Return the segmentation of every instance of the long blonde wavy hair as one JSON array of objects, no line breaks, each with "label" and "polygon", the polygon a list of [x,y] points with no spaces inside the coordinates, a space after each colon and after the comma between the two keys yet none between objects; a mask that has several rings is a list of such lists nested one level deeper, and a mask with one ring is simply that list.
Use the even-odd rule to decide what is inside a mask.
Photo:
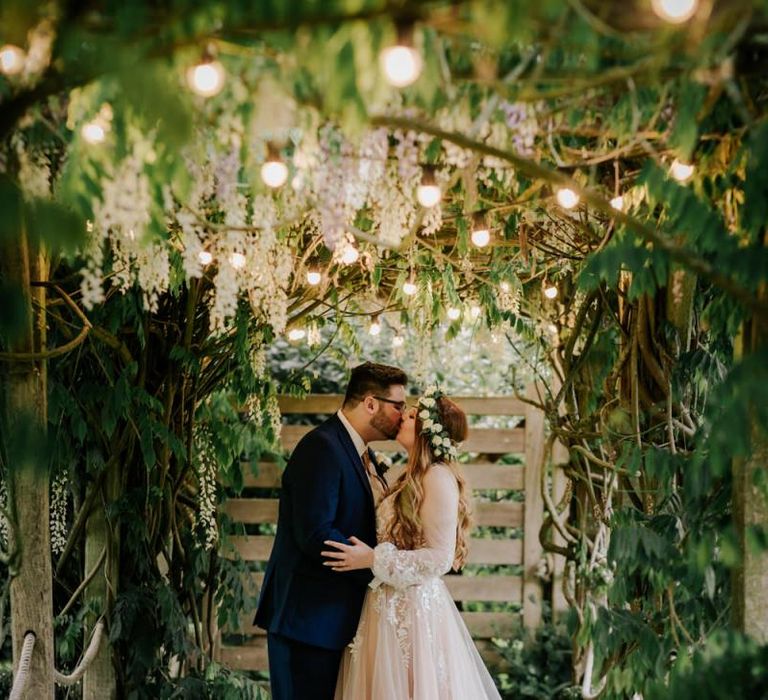
[{"label": "long blonde wavy hair", "polygon": [[[453,473],[457,481],[459,492],[458,520],[453,568],[458,569],[464,565],[468,552],[468,538],[471,525],[471,514],[466,482],[456,461],[445,454],[439,458],[434,454],[429,435],[422,435],[422,423],[417,414],[415,421],[416,439],[404,471],[390,489],[389,495],[393,500],[395,515],[387,528],[386,539],[392,542],[400,549],[413,550],[424,546],[423,526],[420,513],[424,498],[423,480],[428,469],[436,462],[444,463]],[[466,439],[468,428],[466,415],[454,402],[445,397],[437,399],[436,405],[441,423],[453,442],[461,442]]]}]

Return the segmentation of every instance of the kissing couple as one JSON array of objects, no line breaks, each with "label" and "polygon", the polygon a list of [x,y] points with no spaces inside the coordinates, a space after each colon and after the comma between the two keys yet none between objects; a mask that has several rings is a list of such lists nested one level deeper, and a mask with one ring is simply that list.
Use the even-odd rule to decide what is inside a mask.
[{"label": "kissing couple", "polygon": [[[410,410],[406,404],[407,375],[399,368],[366,362],[353,369],[341,410],[301,439],[290,457],[283,475],[276,538],[264,578],[255,623],[267,631],[271,691],[274,700],[476,700],[501,698],[441,577],[466,562],[469,536],[469,495],[457,461],[458,444],[467,437],[467,419],[460,407],[431,386]],[[409,454],[402,476],[389,485],[368,442],[395,438]]]}]

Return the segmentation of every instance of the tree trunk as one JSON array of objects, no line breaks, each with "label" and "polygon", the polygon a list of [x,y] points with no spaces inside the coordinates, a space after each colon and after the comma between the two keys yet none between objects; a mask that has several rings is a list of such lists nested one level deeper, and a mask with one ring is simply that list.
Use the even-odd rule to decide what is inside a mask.
[{"label": "tree trunk", "polygon": [[[118,534],[114,524],[107,520],[105,508],[101,506],[102,500],[107,504],[112,502],[117,496],[119,480],[119,470],[117,464],[110,464],[104,482],[104,499],[97,497],[94,511],[87,520],[85,548],[85,574],[91,572],[105,551],[106,557],[102,566],[86,589],[86,602],[95,601],[98,614],[88,616],[85,633],[84,645],[88,644],[94,626],[100,614],[104,614],[110,610],[113,602],[112,596],[117,587],[119,552]],[[83,700],[115,700],[117,696],[117,682],[115,668],[112,661],[112,649],[105,634],[97,655],[86,671],[83,680]]]},{"label": "tree trunk", "polygon": [[[39,448],[44,442],[47,420],[46,379],[46,362],[13,361],[8,369],[5,395],[8,438],[19,443],[11,453],[8,473],[10,514],[15,523],[16,544],[19,548],[18,573],[12,578],[10,587],[14,668],[18,668],[19,657],[26,632],[33,631],[36,637],[25,698],[32,700],[43,700],[54,697],[53,669],[54,665],[53,632],[52,576],[49,521],[49,474],[47,460]],[[47,280],[48,264],[42,251],[30,250],[25,232],[21,231],[18,238],[5,247],[2,264],[6,281],[23,291],[27,313],[27,322],[23,333],[9,344],[9,351],[17,353],[36,352],[45,347],[45,289],[30,287],[30,279]]]},{"label": "tree trunk", "polygon": [[[765,493],[765,486],[755,478],[768,467],[768,441],[765,436],[766,427],[752,424],[752,450],[748,459],[734,461],[733,473],[734,477],[733,493],[734,517],[741,553],[741,566],[734,570],[733,581],[733,618],[736,627],[762,644],[768,644],[768,552],[750,543],[749,530],[756,526],[768,528],[768,498]],[[742,355],[768,349],[768,326],[754,317],[742,330]],[[764,285],[758,296],[768,299],[768,289]]]}]

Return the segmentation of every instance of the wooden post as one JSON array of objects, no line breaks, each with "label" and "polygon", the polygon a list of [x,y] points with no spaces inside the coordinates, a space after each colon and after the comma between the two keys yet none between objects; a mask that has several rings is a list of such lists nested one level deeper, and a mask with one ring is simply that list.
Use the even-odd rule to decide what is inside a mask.
[{"label": "wooden post", "polygon": [[[530,631],[540,626],[542,615],[542,586],[539,574],[539,567],[543,552],[539,539],[539,533],[543,523],[543,500],[541,480],[544,440],[544,413],[531,405],[527,405],[525,417],[525,497],[523,570],[523,625]],[[527,397],[533,400],[539,400],[535,385],[531,385],[526,392]]]},{"label": "wooden post", "polygon": [[[25,697],[31,700],[54,699],[53,669],[54,665],[52,581],[52,570],[49,521],[49,474],[45,455],[30,457],[30,444],[24,444],[12,453],[8,473],[10,517],[14,520],[16,544],[19,548],[18,573],[11,579],[10,592],[12,621],[11,625],[14,667],[17,671],[25,633],[32,631],[36,636],[30,669],[30,677]],[[11,353],[33,353],[45,348],[45,289],[30,287],[31,279],[45,281],[48,275],[48,262],[41,251],[30,248],[24,229],[1,252],[4,278],[23,293],[27,320],[24,332],[8,346]],[[47,420],[47,382],[45,361],[11,361],[3,391],[8,422],[6,436],[27,435],[26,442],[44,443]]]}]

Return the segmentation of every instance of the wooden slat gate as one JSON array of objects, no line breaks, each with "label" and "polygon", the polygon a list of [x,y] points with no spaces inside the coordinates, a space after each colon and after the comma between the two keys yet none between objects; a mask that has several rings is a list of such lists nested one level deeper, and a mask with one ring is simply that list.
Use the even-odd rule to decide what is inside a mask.
[{"label": "wooden slat gate", "polygon": [[[462,468],[473,493],[473,518],[475,526],[471,542],[468,563],[462,575],[446,575],[445,581],[454,599],[463,608],[462,616],[485,658],[491,663],[498,659],[490,643],[491,637],[508,637],[519,633],[520,624],[529,629],[539,626],[542,613],[542,584],[538,574],[542,551],[538,536],[543,516],[540,473],[544,440],[544,421],[542,413],[523,401],[507,397],[453,397],[469,416],[520,416],[524,419],[514,428],[472,427],[462,449],[472,460]],[[249,526],[276,524],[278,505],[277,498],[260,496],[266,489],[271,497],[280,485],[280,471],[274,463],[259,464],[258,475],[251,475],[248,465],[244,465],[246,493],[255,497],[229,499],[223,509],[231,519]],[[223,630],[215,654],[220,663],[234,669],[261,671],[268,669],[265,633],[252,625],[253,611],[244,614],[238,630]],[[261,570],[252,574],[257,588],[263,579],[263,570],[273,545],[274,535],[259,534],[230,537],[220,553],[230,557],[234,548],[244,560]],[[300,414],[331,415],[341,406],[342,397],[334,395],[312,395],[303,399],[282,397],[279,404],[283,415]],[[282,446],[290,452],[312,426],[284,425],[281,437]],[[395,441],[373,443],[374,449],[386,452],[403,452]],[[499,538],[490,528],[514,528],[522,531],[522,538],[512,538],[506,533]],[[498,459],[508,454],[521,455],[523,464],[501,464]],[[390,484],[399,472],[395,466],[387,475]]]}]

